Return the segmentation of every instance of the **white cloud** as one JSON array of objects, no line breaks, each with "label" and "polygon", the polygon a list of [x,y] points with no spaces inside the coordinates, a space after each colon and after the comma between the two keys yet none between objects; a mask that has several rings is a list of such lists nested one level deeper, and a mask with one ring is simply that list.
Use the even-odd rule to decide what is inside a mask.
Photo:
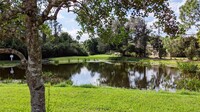
[{"label": "white cloud", "polygon": [[64,16],[60,13],[58,13],[58,19],[64,19]]},{"label": "white cloud", "polygon": [[175,13],[177,17],[177,19],[180,23],[181,21],[179,18],[180,12],[179,8],[183,5],[185,4],[186,0],[177,1],[173,0],[170,0],[169,3],[169,4],[171,8]]},{"label": "white cloud", "polygon": [[193,25],[189,31],[187,31],[187,34],[196,34],[197,32],[197,28],[194,26]]}]

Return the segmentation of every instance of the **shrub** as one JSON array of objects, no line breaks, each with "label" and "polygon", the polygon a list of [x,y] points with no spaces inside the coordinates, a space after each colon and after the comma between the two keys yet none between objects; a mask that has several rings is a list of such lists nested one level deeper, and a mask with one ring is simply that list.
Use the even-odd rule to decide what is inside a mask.
[{"label": "shrub", "polygon": [[97,87],[91,84],[84,84],[77,87],[88,88],[97,88]]},{"label": "shrub", "polygon": [[186,79],[178,80],[180,81],[176,82],[178,90],[179,89],[186,89],[192,91],[200,91],[200,80],[196,78],[191,78],[193,79]]},{"label": "shrub", "polygon": [[73,85],[73,81],[69,80],[67,80],[66,83],[68,85]]},{"label": "shrub", "polygon": [[60,83],[55,85],[55,87],[66,87],[69,86],[65,83],[67,82],[62,82]]},{"label": "shrub", "polygon": [[196,73],[198,69],[198,65],[197,64],[189,63],[182,62],[178,62],[177,65],[180,70],[184,72],[191,73]]},{"label": "shrub", "polygon": [[70,80],[66,80],[66,81],[59,83],[54,86],[59,87],[63,87],[72,86],[73,84],[74,83]]}]

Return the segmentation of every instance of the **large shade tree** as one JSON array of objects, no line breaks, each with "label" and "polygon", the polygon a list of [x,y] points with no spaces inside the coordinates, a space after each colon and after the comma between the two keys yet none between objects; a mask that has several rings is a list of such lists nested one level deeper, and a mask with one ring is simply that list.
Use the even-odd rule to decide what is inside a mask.
[{"label": "large shade tree", "polygon": [[149,36],[150,38],[149,34],[151,33],[151,30],[147,28],[147,25],[144,20],[145,19],[140,18],[134,19],[136,20],[132,19],[132,21],[135,21],[134,34],[133,39],[134,37],[135,46],[138,50],[136,51],[140,51],[138,52],[140,56],[142,53],[144,58],[145,56],[146,58],[147,52],[146,54],[147,48],[147,43],[149,40]]},{"label": "large shade tree", "polygon": [[177,31],[176,22],[174,15],[172,10],[168,8],[168,0],[0,0],[0,38],[4,38],[13,37],[19,38],[26,44],[28,53],[28,59],[24,58],[23,54],[13,49],[5,48],[0,48],[0,53],[12,53],[18,55],[21,59],[22,64],[25,66],[26,72],[26,76],[31,96],[31,112],[42,112],[46,111],[45,106],[45,90],[44,83],[41,76],[42,72],[41,41],[40,35],[41,27],[46,21],[51,20],[56,20],[59,12],[62,8],[66,8],[70,13],[70,11],[75,13],[79,16],[77,19],[81,26],[83,32],[90,32],[90,34],[94,34],[103,29],[108,29],[114,18],[116,18],[121,22],[125,22],[127,14],[131,13],[132,16],[148,16],[149,13],[154,13],[154,16],[160,21],[161,21],[166,32],[173,33]]}]

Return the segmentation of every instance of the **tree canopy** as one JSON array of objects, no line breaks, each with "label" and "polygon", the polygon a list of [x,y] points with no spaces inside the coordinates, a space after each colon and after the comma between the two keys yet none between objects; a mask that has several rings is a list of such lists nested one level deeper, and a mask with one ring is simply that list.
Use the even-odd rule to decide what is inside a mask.
[{"label": "tree canopy", "polygon": [[77,20],[80,24],[82,27],[82,31],[85,32],[91,32],[89,33],[93,34],[96,32],[100,32],[104,31],[109,30],[112,26],[113,21],[118,20],[123,24],[128,20],[126,18],[129,14],[133,17],[139,16],[146,17],[151,13],[153,13],[156,18],[160,21],[164,30],[167,34],[173,35],[178,32],[178,28],[176,24],[176,18],[173,11],[169,8],[168,9],[169,5],[168,0],[159,0],[161,1],[149,0],[147,1],[145,0],[99,0],[85,0],[86,2],[85,3],[87,4],[82,4],[83,7],[75,9],[75,13],[79,14],[78,15]]},{"label": "tree canopy", "polygon": [[180,18],[181,20],[184,24],[187,29],[191,28],[191,26],[196,26],[199,30],[200,28],[200,22],[199,24],[200,20],[200,0],[187,0],[185,4],[184,5],[180,7]]}]

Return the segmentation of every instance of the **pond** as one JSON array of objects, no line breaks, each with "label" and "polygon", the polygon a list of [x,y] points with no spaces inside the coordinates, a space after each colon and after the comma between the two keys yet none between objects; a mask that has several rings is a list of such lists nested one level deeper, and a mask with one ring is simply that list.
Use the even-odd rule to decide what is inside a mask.
[{"label": "pond", "polygon": [[[43,79],[47,80],[51,79],[52,83],[58,83],[63,81],[70,80],[73,82],[73,85],[77,85],[90,84],[98,86],[110,86],[114,87],[131,88],[145,89],[162,90],[167,90],[174,91],[176,88],[176,84],[175,82],[181,78],[179,70],[176,68],[167,67],[159,66],[141,66],[134,63],[114,63],[106,62],[108,63],[102,62],[95,62],[91,63],[80,63],[76,64],[56,65],[43,65],[43,72],[47,74],[49,73],[54,75],[50,77],[52,78],[46,77]],[[0,68],[0,77],[1,81],[10,79],[15,80],[25,80],[25,71],[19,68],[15,67],[16,68]]]}]

